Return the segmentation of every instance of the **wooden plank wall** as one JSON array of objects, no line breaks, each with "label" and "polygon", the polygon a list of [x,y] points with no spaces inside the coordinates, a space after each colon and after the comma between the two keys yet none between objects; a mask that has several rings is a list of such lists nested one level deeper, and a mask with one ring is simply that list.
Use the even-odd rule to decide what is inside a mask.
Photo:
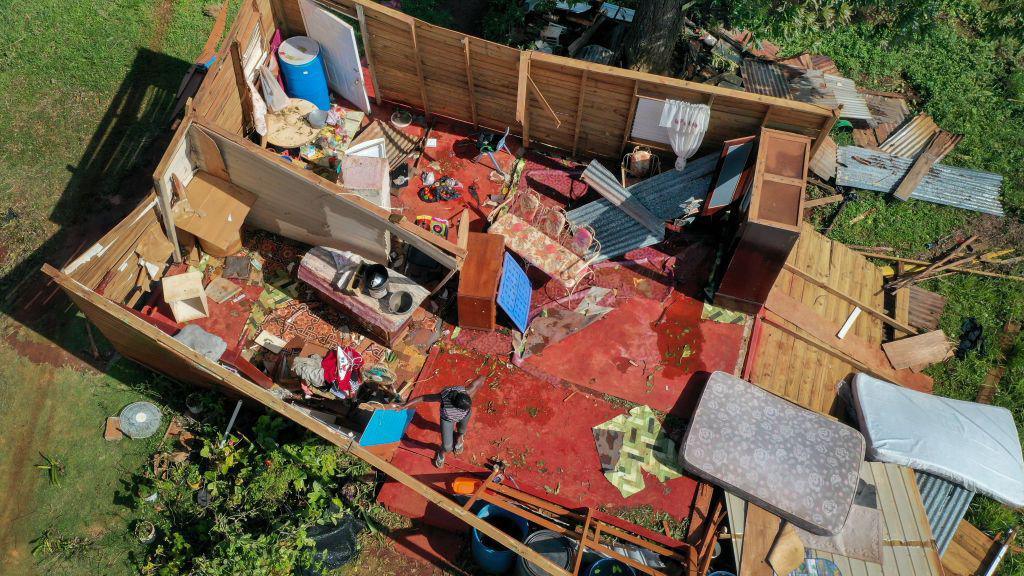
[{"label": "wooden plank wall", "polygon": [[[259,23],[263,40],[268,43],[275,28],[282,24],[278,20],[278,14],[289,14],[283,6],[289,2],[265,0],[244,0],[231,28],[217,53],[217,61],[203,82],[193,101],[195,113],[236,134],[243,134],[243,121],[241,101],[239,96],[230,45],[236,39],[239,43],[239,54],[244,54],[253,38],[252,30]],[[294,24],[294,18],[289,17],[284,21],[290,25]],[[298,11],[298,5],[294,2],[294,11]],[[301,25],[301,16],[297,22]]]},{"label": "wooden plank wall", "polygon": [[[750,375],[751,382],[807,408],[826,414],[839,414],[841,407],[837,401],[838,383],[856,370],[852,365],[766,323],[762,323],[759,346]],[[800,238],[788,261],[793,266],[816,278],[824,280],[830,286],[880,310],[884,309],[883,279],[881,270],[841,243],[832,241],[815,231],[809,224],[805,223]],[[773,287],[800,301],[836,326],[842,326],[853,309],[853,305],[784,269]],[[881,344],[884,325],[876,318],[862,312],[849,333],[873,344]]]},{"label": "wooden plank wall", "polygon": [[[520,136],[525,131],[529,140],[587,156],[616,157],[626,146],[636,95],[710,103],[712,110],[710,125],[704,144],[716,148],[726,139],[756,134],[762,125],[815,136],[833,120],[831,111],[817,106],[612,67],[531,51],[524,60],[519,50],[423,22],[400,12],[368,0],[316,0],[322,4],[334,6],[343,14],[354,16],[360,6],[363,13],[373,69],[382,98],[439,115],[501,131],[507,127]],[[300,32],[301,22],[296,0],[273,0],[276,20],[287,24],[286,36]],[[524,123],[516,122],[517,95],[526,95]],[[239,125],[232,112],[230,125],[218,124],[232,131]],[[530,70],[521,77],[519,68],[524,61]],[[526,90],[519,86],[521,79],[532,86]]]}]

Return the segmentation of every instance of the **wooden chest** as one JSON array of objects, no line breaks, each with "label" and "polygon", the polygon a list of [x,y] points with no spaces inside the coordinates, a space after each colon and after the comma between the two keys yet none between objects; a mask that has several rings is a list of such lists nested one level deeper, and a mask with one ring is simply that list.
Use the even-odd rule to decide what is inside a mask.
[{"label": "wooden chest", "polygon": [[496,301],[503,265],[505,247],[504,236],[496,234],[469,233],[468,254],[460,273],[458,293],[458,322],[461,327],[488,330],[493,330],[496,325]]}]

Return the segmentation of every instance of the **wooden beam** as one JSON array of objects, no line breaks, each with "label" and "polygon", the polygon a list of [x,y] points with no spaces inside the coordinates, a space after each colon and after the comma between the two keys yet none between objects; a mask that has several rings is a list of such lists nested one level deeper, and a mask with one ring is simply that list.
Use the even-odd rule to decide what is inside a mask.
[{"label": "wooden beam", "polygon": [[587,70],[583,70],[581,76],[579,93],[576,116],[572,154],[575,158],[578,152],[579,139],[583,113],[585,100],[585,91],[589,73]]},{"label": "wooden beam", "polygon": [[769,105],[762,120],[760,125],[762,128],[767,127],[767,125],[774,109],[771,105]]},{"label": "wooden beam", "polygon": [[908,334],[917,334],[919,331],[908,325],[901,322],[870,305],[831,286],[825,280],[817,278],[786,262],[784,269],[797,277],[818,287],[829,293],[846,301],[854,306],[862,309],[862,311],[878,319],[884,323]]},{"label": "wooden beam", "polygon": [[626,146],[631,136],[631,130],[639,98],[639,81],[634,81],[633,93],[626,120],[625,128],[620,147],[620,154],[624,154]]},{"label": "wooden beam", "polygon": [[522,132],[523,146],[528,148],[530,143],[529,136],[529,124],[527,98],[528,100],[529,69],[532,52],[528,51],[521,51],[520,56],[518,75],[516,112],[516,120],[522,125]]},{"label": "wooden beam", "polygon": [[524,544],[459,506],[456,502],[361,446],[351,438],[312,416],[309,412],[274,396],[271,392],[214,362],[171,337],[159,329],[110,301],[103,298],[77,281],[46,264],[42,271],[56,281],[76,302],[81,301],[97,311],[122,323],[129,329],[152,341],[182,362],[187,362],[208,375],[210,379],[230,391],[252,399],[315,433],[343,450],[353,454],[431,502],[549,573],[561,576],[568,576],[568,572]]},{"label": "wooden beam", "polygon": [[[1017,281],[1024,281],[1024,276],[1017,276],[997,273],[981,270],[965,268],[954,266],[947,269],[947,270],[956,272]],[[932,262],[914,259],[898,257],[882,254],[873,253],[861,250],[857,250],[858,253],[869,258],[876,258],[891,261],[922,266],[929,266]]]},{"label": "wooden beam", "polygon": [[243,134],[248,129],[254,127],[254,112],[252,108],[253,104],[251,96],[250,96],[240,53],[240,46],[238,40],[233,40],[230,46],[230,54],[235,80],[236,87],[240,101],[243,123]]},{"label": "wooden beam", "polygon": [[475,85],[471,60],[471,40],[469,36],[465,36],[462,40],[464,48],[464,60],[466,71],[471,119],[475,128],[479,125],[478,121],[475,94]]},{"label": "wooden beam", "polygon": [[840,194],[836,194],[820,198],[807,200],[804,204],[804,210],[811,208],[834,203],[842,201],[844,199],[844,195]]},{"label": "wooden beam", "polygon": [[928,332],[882,344],[883,349],[891,364],[895,368],[925,367],[948,359],[953,353],[953,347],[942,330],[935,330]]},{"label": "wooden beam", "polygon": [[556,123],[556,127],[561,127],[561,121],[551,105],[549,103],[533,80],[531,76],[528,75],[527,77],[530,88],[547,111],[552,117]]},{"label": "wooden beam", "polygon": [[414,60],[424,112],[425,116],[429,119],[430,115],[430,110],[426,87],[422,70],[421,58],[418,47],[416,28],[417,19],[411,18],[409,20],[412,45],[414,56]]},{"label": "wooden beam", "polygon": [[582,563],[582,561],[589,538],[588,533],[592,519],[592,511],[588,506],[585,520],[582,529],[582,536],[578,547],[573,569],[572,573],[574,576],[578,574]]},{"label": "wooden beam", "polygon": [[945,145],[949,144],[949,138],[942,135],[952,136],[951,133],[940,131],[934,134],[922,152],[917,156],[893,193],[893,197],[902,201],[908,200],[913,192],[935,164],[939,161],[939,155]]},{"label": "wooden beam", "polygon": [[818,135],[813,142],[809,152],[809,158],[813,158],[820,147],[825,141],[825,139],[829,136],[832,129],[838,120],[841,109],[841,105],[840,108],[832,110],[832,115],[824,120]]},{"label": "wooden beam", "polygon": [[931,392],[933,387],[932,379],[926,375],[914,373],[908,370],[894,370],[880,347],[853,335],[841,339],[836,336],[839,328],[799,301],[778,290],[772,290],[765,305],[768,311],[765,316],[765,320],[776,326],[784,326],[783,322],[790,322],[805,332],[812,338],[839,353],[849,363],[874,376],[918,391]]},{"label": "wooden beam", "polygon": [[362,5],[356,3],[356,14],[360,29],[364,51],[370,73],[372,85],[374,89],[375,101],[379,106],[382,101],[382,96],[376,72],[376,67],[373,56],[369,31],[366,21],[364,9]]},{"label": "wooden beam", "polygon": [[781,519],[777,516],[752,503],[748,503],[744,531],[743,549],[739,565],[739,576],[773,576],[773,570],[766,560],[781,525]]}]

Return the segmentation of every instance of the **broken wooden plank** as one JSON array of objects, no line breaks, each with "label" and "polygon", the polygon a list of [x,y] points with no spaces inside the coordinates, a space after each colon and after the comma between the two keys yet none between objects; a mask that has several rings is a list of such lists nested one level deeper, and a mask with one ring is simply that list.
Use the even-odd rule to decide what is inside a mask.
[{"label": "broken wooden plank", "polygon": [[898,369],[929,365],[943,361],[952,355],[952,346],[942,330],[937,330],[881,344],[893,368]]},{"label": "broken wooden plank", "polygon": [[815,277],[800,269],[788,263],[784,265],[784,269],[801,279],[814,285],[824,290],[829,293],[842,299],[859,308],[864,312],[876,318],[884,323],[909,334],[915,334],[919,332],[905,323],[893,318],[867,303],[859,299],[845,293],[833,287],[823,280]]},{"label": "broken wooden plank", "polygon": [[908,200],[913,192],[917,187],[925,176],[938,160],[937,155],[931,152],[932,147],[939,136],[934,136],[928,146],[916,158],[896,189],[893,193],[893,197],[899,200],[904,201]]},{"label": "broken wooden plank", "polygon": [[879,347],[853,335],[849,335],[843,339],[836,337],[839,327],[830,322],[799,301],[778,290],[773,290],[767,299],[765,321],[785,329],[785,322],[790,322],[808,334],[810,338],[819,342],[827,349],[832,349],[843,357],[849,359],[849,363],[859,369],[876,377],[913,389],[931,393],[933,386],[932,379],[926,375],[914,373],[908,370],[893,369],[885,355]]},{"label": "broken wooden plank", "polygon": [[821,198],[806,200],[803,207],[806,209],[838,202],[842,201],[844,198],[844,194],[836,194]]},{"label": "broken wooden plank", "polygon": [[767,561],[768,556],[781,526],[781,519],[767,511],[751,503],[748,503],[744,531],[744,542],[741,560],[739,566],[739,576],[773,576],[773,570]]}]

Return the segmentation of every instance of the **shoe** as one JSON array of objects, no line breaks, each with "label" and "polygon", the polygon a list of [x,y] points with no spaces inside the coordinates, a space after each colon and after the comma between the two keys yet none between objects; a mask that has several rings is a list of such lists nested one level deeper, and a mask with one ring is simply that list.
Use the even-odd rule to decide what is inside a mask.
[{"label": "shoe", "polygon": [[460,435],[456,440],[453,452],[457,455],[461,454],[464,450],[464,436]]},{"label": "shoe", "polygon": [[434,458],[433,462],[436,468],[443,468],[445,461],[445,454],[439,451]]}]

